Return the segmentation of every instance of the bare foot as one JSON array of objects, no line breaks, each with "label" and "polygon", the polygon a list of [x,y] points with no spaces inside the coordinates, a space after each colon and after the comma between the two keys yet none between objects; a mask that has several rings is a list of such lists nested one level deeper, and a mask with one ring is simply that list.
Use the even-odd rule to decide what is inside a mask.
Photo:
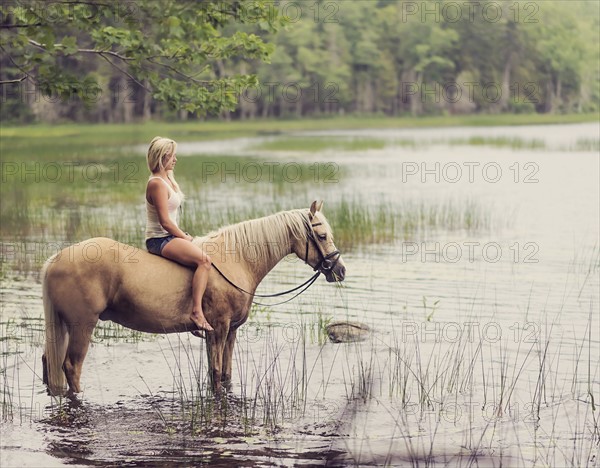
[{"label": "bare foot", "polygon": [[205,337],[205,333],[200,332],[207,332],[214,331],[213,327],[209,324],[201,311],[196,313],[192,312],[191,318],[198,328],[198,330],[191,332],[196,336],[203,338]]}]

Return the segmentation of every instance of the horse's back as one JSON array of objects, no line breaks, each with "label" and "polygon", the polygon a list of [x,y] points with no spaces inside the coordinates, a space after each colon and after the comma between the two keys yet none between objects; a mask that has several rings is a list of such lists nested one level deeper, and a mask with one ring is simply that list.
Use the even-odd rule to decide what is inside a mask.
[{"label": "horse's back", "polygon": [[[181,331],[194,326],[190,318],[192,306],[192,286],[193,270],[175,262],[150,253],[137,247],[121,243],[110,238],[98,237],[79,242],[60,251],[47,262],[45,280],[49,295],[54,305],[72,321],[81,316],[111,320],[134,329],[148,332]],[[229,285],[213,270],[210,274],[208,285],[203,298],[206,317],[222,314],[224,309],[234,308],[232,319],[238,321],[247,314],[251,298],[241,294]]]}]

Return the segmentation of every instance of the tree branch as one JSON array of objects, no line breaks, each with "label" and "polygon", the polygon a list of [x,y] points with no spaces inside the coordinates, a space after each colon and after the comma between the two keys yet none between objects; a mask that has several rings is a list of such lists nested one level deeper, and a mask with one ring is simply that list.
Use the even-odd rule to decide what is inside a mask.
[{"label": "tree branch", "polygon": [[182,77],[195,83],[204,85],[207,84],[211,83],[213,81],[205,80],[199,80],[189,75],[185,74],[174,67],[170,65],[161,63],[156,61],[149,57],[148,61],[156,65],[161,66],[168,69],[174,73]]},{"label": "tree branch", "polygon": [[[106,55],[110,55],[118,58],[124,61],[130,61],[134,58],[127,57],[117,52],[112,51],[108,50],[86,49],[77,49],[77,52],[82,53],[91,53],[101,55],[105,54]],[[36,41],[29,39],[29,43],[36,47],[37,47],[45,51],[48,51],[44,46]],[[59,43],[54,45],[55,48],[60,48],[64,46]]]},{"label": "tree branch", "polygon": [[47,50],[43,45],[36,41],[31,39],[28,39],[28,42],[32,45],[45,51]]},{"label": "tree branch", "polygon": [[27,78],[31,79],[33,83],[36,83],[36,79],[21,66],[15,62],[15,61],[10,54],[6,51],[2,45],[0,45],[0,50],[2,50],[6,55],[13,65],[22,72],[25,76],[25,78],[19,80],[16,82],[20,82]]},{"label": "tree branch", "polygon": [[0,25],[0,29],[6,29],[21,28],[25,28],[43,26],[43,24],[41,23],[37,23],[33,24],[14,24]]},{"label": "tree branch", "polygon": [[128,57],[127,57],[120,54],[116,52],[108,50],[107,50],[85,49],[78,49],[77,52],[84,53],[90,53],[102,55],[110,55],[120,59],[120,60],[127,61],[131,61],[135,59]]},{"label": "tree branch", "polygon": [[109,8],[113,6],[112,5],[103,3],[98,3],[90,1],[79,1],[75,0],[73,1],[68,1],[54,2],[56,3],[68,5],[76,5],[81,4],[83,5],[100,6]]},{"label": "tree branch", "polygon": [[29,75],[25,75],[19,79],[9,80],[4,80],[0,81],[0,85],[11,84],[15,83],[19,83],[27,79]]},{"label": "tree branch", "polygon": [[103,53],[99,53],[100,57],[101,57],[105,60],[112,66],[118,70],[122,73],[126,75],[133,81],[136,83],[145,90],[150,93],[152,93],[152,90],[148,88],[142,83],[139,81],[128,72],[117,65],[106,57]]}]

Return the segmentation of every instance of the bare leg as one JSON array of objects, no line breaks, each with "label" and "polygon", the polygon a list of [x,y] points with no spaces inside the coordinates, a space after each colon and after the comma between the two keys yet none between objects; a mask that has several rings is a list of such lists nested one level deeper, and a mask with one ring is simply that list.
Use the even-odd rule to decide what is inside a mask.
[{"label": "bare leg", "polygon": [[192,282],[192,294],[193,304],[191,318],[200,330],[213,331],[213,327],[209,324],[204,315],[202,307],[202,300],[206,287],[211,266],[210,258],[197,246],[186,240],[177,238],[172,240],[163,248],[162,253],[163,256],[184,265],[196,268]]},{"label": "bare leg", "polygon": [[200,330],[212,331],[213,327],[209,324],[204,315],[202,307],[202,299],[207,285],[210,268],[210,262],[201,264],[197,267],[192,281],[193,285],[192,287],[193,305],[191,318],[196,324]]}]

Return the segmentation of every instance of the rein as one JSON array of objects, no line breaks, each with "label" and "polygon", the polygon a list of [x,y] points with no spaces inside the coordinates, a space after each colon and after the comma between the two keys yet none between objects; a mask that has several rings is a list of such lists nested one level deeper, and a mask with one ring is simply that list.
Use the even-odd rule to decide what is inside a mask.
[{"label": "rein", "polygon": [[252,296],[265,298],[282,296],[293,292],[304,287],[303,289],[289,299],[278,303],[272,304],[266,304],[257,302],[253,300],[253,304],[269,307],[283,304],[289,302],[301,294],[309,288],[317,279],[320,276],[321,272],[317,271],[313,276],[306,281],[300,285],[292,289],[285,291],[273,294],[266,295],[256,294],[251,293],[240,287],[234,283],[228,278],[224,274],[217,266],[213,264],[212,267],[232,286],[242,292],[248,295]]},{"label": "rein", "polygon": [[[322,223],[309,224],[309,220],[305,219],[307,226],[307,237],[304,264],[308,264],[308,258],[309,240],[313,241],[322,260],[312,269],[317,272],[306,281],[300,285],[288,290],[277,293],[265,295],[257,294],[249,292],[232,282],[216,265],[212,264],[212,267],[232,286],[244,293],[252,296],[264,298],[283,296],[301,289],[300,291],[289,299],[275,304],[263,304],[252,300],[253,304],[269,307],[283,304],[291,301],[307,290],[317,279],[323,271],[330,271],[337,263],[341,255],[338,249],[326,255],[322,251],[320,246],[314,237],[312,228],[321,225]],[[330,259],[336,255],[335,261]]]}]

